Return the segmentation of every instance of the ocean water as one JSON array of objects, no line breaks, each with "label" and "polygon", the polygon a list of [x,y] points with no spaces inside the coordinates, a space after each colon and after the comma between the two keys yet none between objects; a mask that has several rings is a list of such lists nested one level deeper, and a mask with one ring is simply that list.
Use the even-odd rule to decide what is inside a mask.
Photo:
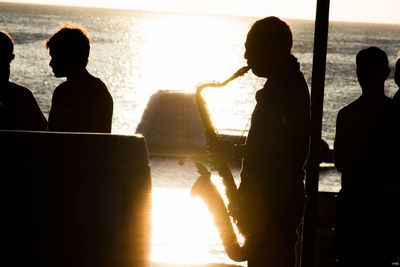
[{"label": "ocean water", "polygon": [[[223,81],[246,63],[243,57],[246,34],[253,22],[259,18],[115,10],[105,9],[42,6],[0,3],[0,29],[8,31],[14,39],[16,59],[12,62],[11,80],[31,89],[47,118],[50,107],[52,92],[63,79],[55,79],[48,64],[50,59],[43,42],[56,31],[59,25],[67,23],[80,25],[86,29],[91,39],[91,52],[88,70],[105,82],[114,98],[114,112],[112,132],[116,134],[134,134],[150,96],[160,89],[169,89],[193,92],[196,85],[202,81],[211,80]],[[151,162],[153,185],[153,213],[152,261],[157,262],[184,263],[232,263],[225,254],[210,216],[200,201],[189,197],[189,190],[198,174],[191,162],[179,167],[175,159],[153,158]],[[336,115],[339,109],[360,95],[360,90],[355,73],[355,55],[360,49],[372,46],[380,47],[387,52],[392,67],[400,49],[400,25],[331,22],[329,34],[322,137],[333,147]],[[255,103],[254,92],[261,88],[265,80],[256,77],[251,72],[222,88],[205,92],[205,97],[209,106],[215,126],[221,130],[233,130],[242,131],[246,126]],[[314,27],[314,21],[288,20],[294,34],[294,54],[300,61],[302,70],[310,87],[311,79]],[[320,190],[335,191],[340,190],[340,176],[333,170],[321,174]],[[386,88],[387,94],[392,97],[396,89],[391,72]],[[237,179],[239,169],[233,169]]]}]

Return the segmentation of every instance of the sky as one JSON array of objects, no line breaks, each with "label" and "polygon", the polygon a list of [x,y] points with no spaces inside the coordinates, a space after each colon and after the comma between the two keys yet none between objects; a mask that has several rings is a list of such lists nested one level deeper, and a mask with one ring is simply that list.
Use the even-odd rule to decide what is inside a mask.
[{"label": "sky", "polygon": [[[227,14],[262,17],[270,15],[274,15],[284,18],[315,19],[316,0],[212,0],[111,0],[113,1],[105,0],[7,0],[3,2],[26,2],[42,4],[72,5],[81,6],[88,6],[145,10],[158,10],[201,13],[222,14]],[[400,0],[330,0],[330,19],[333,21],[349,21],[372,22],[393,23],[400,24]]]}]

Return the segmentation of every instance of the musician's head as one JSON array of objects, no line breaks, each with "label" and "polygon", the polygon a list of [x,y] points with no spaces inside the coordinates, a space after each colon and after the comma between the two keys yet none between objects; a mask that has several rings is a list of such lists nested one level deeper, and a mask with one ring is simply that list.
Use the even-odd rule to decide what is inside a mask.
[{"label": "musician's head", "polygon": [[292,31],[287,23],[276,17],[272,16],[256,21],[253,25],[248,33],[245,45],[246,51],[244,57],[247,59],[248,65],[252,70],[255,75],[262,77],[269,77],[274,71],[278,71],[287,61],[291,53],[293,41]]}]

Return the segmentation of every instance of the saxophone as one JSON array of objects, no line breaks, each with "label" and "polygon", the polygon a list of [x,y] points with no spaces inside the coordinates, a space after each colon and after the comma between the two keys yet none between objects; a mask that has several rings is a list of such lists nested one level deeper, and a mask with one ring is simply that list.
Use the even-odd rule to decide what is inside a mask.
[{"label": "saxophone", "polygon": [[[214,163],[214,167],[222,178],[229,204],[227,208],[220,193],[210,179],[211,173],[201,162],[194,162],[200,175],[191,189],[191,195],[200,197],[206,204],[209,210],[212,214],[225,250],[228,256],[235,261],[243,261],[247,260],[249,253],[249,245],[246,239],[242,247],[239,243],[231,221],[231,216],[237,225],[239,230],[245,238],[249,230],[241,222],[241,218],[239,208],[240,196],[232,174],[230,169],[228,160],[222,162],[217,159],[211,159]],[[211,121],[206,104],[201,95],[202,89],[210,87],[222,87],[238,77],[244,75],[250,68],[247,66],[241,68],[227,80],[221,83],[215,81],[202,83],[196,86],[195,99],[196,104],[206,138],[206,141],[209,148],[216,146],[221,140]]]}]

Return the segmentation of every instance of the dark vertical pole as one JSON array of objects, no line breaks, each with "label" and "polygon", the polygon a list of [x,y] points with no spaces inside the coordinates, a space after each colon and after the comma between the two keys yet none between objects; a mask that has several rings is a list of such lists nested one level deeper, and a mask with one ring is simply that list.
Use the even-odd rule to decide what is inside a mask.
[{"label": "dark vertical pole", "polygon": [[317,6],[315,24],[314,46],[313,59],[312,81],[311,90],[311,119],[312,117],[311,133],[310,154],[308,162],[306,178],[306,193],[308,198],[304,218],[302,253],[302,258],[301,267],[310,267],[314,266],[315,234],[317,203],[319,176],[319,159],[321,136],[323,107],[325,75],[329,19],[329,10],[330,0],[317,0]]}]

